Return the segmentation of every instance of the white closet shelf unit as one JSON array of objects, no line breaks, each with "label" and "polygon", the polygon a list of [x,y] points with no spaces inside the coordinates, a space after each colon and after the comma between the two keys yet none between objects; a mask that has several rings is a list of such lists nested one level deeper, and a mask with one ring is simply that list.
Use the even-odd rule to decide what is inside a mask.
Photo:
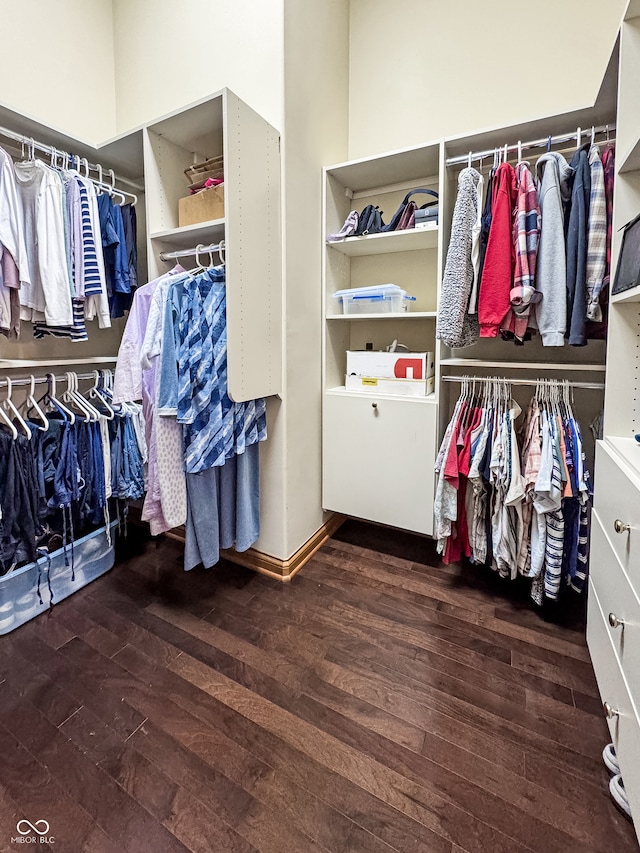
[{"label": "white closet shelf unit", "polygon": [[432,394],[422,397],[414,397],[403,395],[397,395],[386,393],[376,394],[372,392],[366,392],[347,390],[344,385],[326,389],[326,394],[341,397],[352,397],[356,399],[366,399],[375,402],[381,399],[387,400],[387,399],[419,405],[437,405],[436,395]]},{"label": "white closet shelf unit", "polygon": [[[282,390],[282,297],[280,228],[280,140],[278,132],[227,88],[143,126],[148,233],[149,277],[154,278],[169,270],[169,258],[174,252],[192,249],[199,245],[225,244],[228,365],[229,396],[237,402],[279,394]],[[224,184],[225,214],[223,218],[180,227],[178,216],[179,199],[188,195],[189,189],[184,170],[193,164],[220,155],[224,157]]]},{"label": "white closet shelf unit", "polygon": [[218,241],[224,238],[225,228],[225,219],[221,218],[191,225],[157,231],[149,234],[150,241],[161,241],[179,248],[187,248],[201,243]]},{"label": "white closet shelf unit", "polygon": [[[437,427],[437,395],[412,397],[345,390],[346,350],[365,349],[366,343],[381,351],[396,339],[414,351],[434,351],[442,230],[439,225],[425,230],[407,230],[349,238],[323,246],[324,311],[323,348],[323,508],[428,534],[432,532],[433,475],[432,469]],[[338,231],[352,208],[359,212],[368,204],[378,204],[387,223],[409,190],[423,188],[440,191],[441,145],[437,142],[325,168],[324,173],[324,235]],[[407,313],[339,315],[340,307],[333,294],[341,289],[394,282],[416,299]]]},{"label": "white closet shelf unit", "polygon": [[328,314],[326,320],[333,320],[353,322],[368,320],[386,320],[391,319],[396,320],[435,319],[438,313],[434,311],[421,312],[408,310],[410,311],[384,314],[379,313],[350,315],[340,314]]},{"label": "white closet shelf unit", "polygon": [[418,230],[412,229],[351,237],[329,243],[333,249],[351,257],[359,257],[365,255],[382,254],[436,248],[438,243],[438,226]]},{"label": "white closet shelf unit", "polygon": [[542,361],[536,362],[514,361],[495,360],[451,357],[440,359],[440,366],[447,367],[484,368],[507,370],[532,370],[540,372],[548,371],[593,372],[605,372],[605,365],[596,363],[564,362],[548,362]]}]

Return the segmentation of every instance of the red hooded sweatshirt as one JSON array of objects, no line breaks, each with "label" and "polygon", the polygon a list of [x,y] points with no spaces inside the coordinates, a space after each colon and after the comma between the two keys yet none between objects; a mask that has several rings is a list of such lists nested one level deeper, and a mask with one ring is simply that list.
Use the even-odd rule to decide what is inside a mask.
[{"label": "red hooded sweatshirt", "polygon": [[515,261],[515,249],[513,239],[513,222],[517,191],[517,183],[515,170],[509,163],[503,163],[498,167],[493,181],[492,216],[484,265],[480,285],[478,312],[481,337],[497,337],[502,322],[510,308],[510,295],[513,284]]}]

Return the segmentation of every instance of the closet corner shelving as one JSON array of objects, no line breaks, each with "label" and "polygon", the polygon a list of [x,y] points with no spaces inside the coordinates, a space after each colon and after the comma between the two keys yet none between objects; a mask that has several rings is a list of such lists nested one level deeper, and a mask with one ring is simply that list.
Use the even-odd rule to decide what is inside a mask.
[{"label": "closet corner shelving", "polygon": [[[237,402],[278,394],[282,391],[282,302],[280,192],[280,139],[277,131],[227,88],[218,93],[148,124],[143,128],[148,234],[149,277],[154,278],[169,270],[169,265],[161,260],[160,253],[176,251],[225,242],[227,298],[228,385],[230,397]],[[194,163],[219,155],[224,157],[225,218],[179,227],[177,202],[189,192],[184,170]]]},{"label": "closet corner shelving", "polygon": [[[421,398],[345,390],[346,352],[372,344],[375,350],[383,350],[396,339],[414,351],[435,351],[435,332],[441,252],[440,248],[441,228],[437,227],[363,236],[325,244],[323,256],[324,307],[323,352],[323,508],[427,534],[433,531],[433,465],[437,425],[437,393]],[[409,190],[418,187],[440,190],[441,146],[438,142],[324,168],[324,235],[338,231],[352,208],[359,211],[370,202],[379,205],[387,222]],[[342,315],[334,293],[340,289],[386,283],[395,283],[417,298],[409,313]]]},{"label": "closet corner shelving", "polygon": [[[640,831],[640,549],[637,539],[640,525],[640,445],[633,436],[640,431],[640,286],[610,298],[603,439],[597,443],[587,622],[587,640],[610,732],[638,835]],[[612,280],[621,246],[623,226],[640,213],[640,103],[637,96],[637,82],[640,71],[640,1],[631,0],[621,29],[619,59],[616,168],[613,217]]]}]

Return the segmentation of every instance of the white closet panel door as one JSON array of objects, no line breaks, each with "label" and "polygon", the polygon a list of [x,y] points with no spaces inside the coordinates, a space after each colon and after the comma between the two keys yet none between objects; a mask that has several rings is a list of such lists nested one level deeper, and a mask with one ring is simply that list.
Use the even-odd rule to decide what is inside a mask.
[{"label": "white closet panel door", "polygon": [[640,595],[640,486],[631,473],[626,472],[621,459],[602,442],[598,442],[596,454],[597,486],[594,503],[597,514],[619,560],[625,570],[634,589]]},{"label": "white closet panel door", "polygon": [[631,807],[637,833],[640,827],[640,721],[630,695],[607,630],[606,614],[604,613],[592,582],[590,581],[588,605],[587,640],[602,700],[610,714],[607,721],[619,761],[625,788]]},{"label": "white closet panel door", "polygon": [[328,393],[324,399],[324,480],[323,505],[325,509],[421,533],[431,534],[433,529],[434,472],[437,410],[433,403],[392,399],[368,394],[364,397]]},{"label": "white closet panel door", "polygon": [[591,579],[606,620],[606,627],[630,690],[636,702],[640,704],[640,601],[631,586],[596,513],[593,513],[590,553]]}]

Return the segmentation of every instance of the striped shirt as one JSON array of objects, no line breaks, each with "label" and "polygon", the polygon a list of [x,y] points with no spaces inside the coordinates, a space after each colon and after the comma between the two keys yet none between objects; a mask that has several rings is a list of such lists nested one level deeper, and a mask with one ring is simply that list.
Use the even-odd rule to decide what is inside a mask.
[{"label": "striped shirt", "polygon": [[227,393],[227,343],[225,275],[224,266],[218,266],[183,282],[183,292],[177,324],[178,402],[177,420],[184,425],[185,464],[187,473],[196,473],[210,468],[224,465],[227,459],[244,452],[247,446],[266,439],[266,403],[263,399],[241,403],[232,402]]}]

